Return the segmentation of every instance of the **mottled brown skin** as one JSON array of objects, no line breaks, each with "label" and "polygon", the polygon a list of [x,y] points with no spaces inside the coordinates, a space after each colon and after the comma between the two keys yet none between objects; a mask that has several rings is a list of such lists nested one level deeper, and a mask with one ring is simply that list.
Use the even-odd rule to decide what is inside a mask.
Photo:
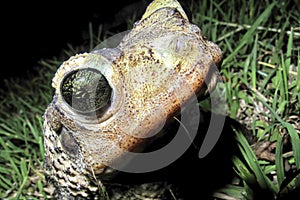
[{"label": "mottled brown skin", "polygon": [[[128,151],[140,151],[145,144],[146,138],[160,131],[166,120],[174,116],[177,112],[193,95],[204,96],[214,87],[218,76],[218,70],[223,56],[218,46],[203,37],[199,28],[189,22],[186,15],[176,0],[155,0],[147,9],[141,20],[135,23],[133,30],[126,36],[116,48],[99,50],[74,56],[62,64],[55,76],[52,84],[55,89],[55,94],[44,115],[44,142],[46,153],[45,165],[47,176],[56,189],[56,199],[83,199],[90,198],[95,199],[100,198],[101,182],[97,180],[113,172],[108,164],[120,159]],[[73,71],[87,68],[99,71],[107,80],[112,90],[110,102],[104,109],[94,115],[89,115],[76,111],[64,100],[61,89],[64,78]]]}]

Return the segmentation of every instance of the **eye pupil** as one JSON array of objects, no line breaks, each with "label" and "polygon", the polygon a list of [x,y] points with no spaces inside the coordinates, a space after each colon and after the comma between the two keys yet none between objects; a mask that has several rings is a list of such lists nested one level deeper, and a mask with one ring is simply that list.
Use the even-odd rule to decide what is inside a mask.
[{"label": "eye pupil", "polygon": [[70,73],[63,79],[61,87],[61,92],[62,96],[66,103],[67,103],[74,109],[79,112],[84,113],[98,112],[110,102],[112,90],[107,80],[100,72],[93,69],[82,69],[76,70]]}]

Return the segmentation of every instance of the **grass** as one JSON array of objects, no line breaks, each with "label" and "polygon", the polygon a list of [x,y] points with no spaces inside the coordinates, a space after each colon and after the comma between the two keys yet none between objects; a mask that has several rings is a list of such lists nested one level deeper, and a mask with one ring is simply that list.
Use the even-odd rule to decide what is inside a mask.
[{"label": "grass", "polygon": [[[262,2],[251,0],[247,1],[243,0],[237,1],[231,0],[227,1],[203,1],[200,6],[195,3],[191,5],[193,21],[200,27],[204,35],[218,44],[225,54],[221,73],[224,78],[228,105],[227,114],[246,126],[258,139],[257,143],[250,145],[240,132],[236,131],[236,139],[241,155],[234,155],[232,159],[236,176],[231,182],[213,194],[215,199],[253,199],[260,195],[268,199],[289,199],[289,195],[300,189],[300,143],[299,134],[300,114],[300,69],[300,14],[294,5],[295,1],[278,1],[274,2],[266,0]],[[8,89],[0,93],[0,199],[46,199],[51,189],[46,183],[42,170],[44,153],[42,127],[42,115],[52,96],[50,81],[62,60],[41,60],[39,70],[35,76],[22,80],[10,80],[6,82]],[[81,51],[91,49],[99,40],[102,30],[90,35],[89,48],[83,46],[66,50],[64,54],[64,59]],[[266,159],[256,152],[254,146],[260,144],[272,144],[276,147],[267,154],[274,156],[274,161]]]}]

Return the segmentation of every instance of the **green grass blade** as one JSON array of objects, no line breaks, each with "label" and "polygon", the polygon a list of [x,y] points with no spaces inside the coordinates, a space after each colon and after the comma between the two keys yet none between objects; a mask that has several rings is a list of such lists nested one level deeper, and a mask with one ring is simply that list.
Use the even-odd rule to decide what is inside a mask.
[{"label": "green grass blade", "polygon": [[223,62],[223,64],[225,64],[233,58],[240,50],[249,40],[251,38],[252,38],[255,31],[260,24],[264,21],[268,19],[269,15],[270,15],[273,8],[276,3],[277,2],[274,2],[268,6],[265,10],[257,19],[253,24],[251,27],[242,38],[239,43],[239,45],[235,48],[233,52],[226,57]]},{"label": "green grass blade", "polygon": [[296,171],[293,176],[288,178],[283,181],[279,192],[278,195],[278,197],[280,197],[287,194],[292,191],[294,191],[298,189],[299,191],[300,187],[300,170]]},{"label": "green grass blade", "polygon": [[6,143],[4,142],[3,138],[0,137],[0,144],[3,148],[6,151],[2,151],[0,157],[1,157],[5,160],[9,161],[10,164],[12,169],[17,175],[18,179],[20,180],[22,176],[21,173],[18,168],[16,163],[15,159],[12,158],[10,154],[11,150],[8,148]]},{"label": "green grass blade", "polygon": [[285,128],[286,127],[291,138],[291,140],[293,151],[295,162],[297,169],[300,169],[300,141],[299,136],[297,132],[294,127],[290,124],[288,123],[284,123]]},{"label": "green grass blade", "polygon": [[43,137],[40,136],[38,142],[39,146],[40,154],[42,158],[43,161],[44,159],[45,151],[44,146]]},{"label": "green grass blade", "polygon": [[6,189],[7,190],[11,189],[13,186],[13,185],[9,178],[3,177],[5,176],[0,175],[0,186]]},{"label": "green grass blade", "polygon": [[26,162],[23,158],[20,163],[20,166],[22,177],[26,177],[28,174],[28,169],[26,165]]},{"label": "green grass blade", "polygon": [[300,81],[300,46],[298,49],[298,63],[297,61],[298,67],[297,80],[296,80],[298,84],[297,83],[295,91],[298,95],[298,102],[300,99],[300,83],[299,85]]},{"label": "green grass blade", "polygon": [[18,190],[16,197],[16,199],[19,199],[22,193],[22,191],[26,184],[28,179],[28,176],[25,176],[23,179],[19,189]]},{"label": "green grass blade", "polygon": [[6,136],[11,137],[17,139],[21,138],[16,131],[17,130],[14,130],[11,126],[10,128],[7,124],[1,123],[0,126],[1,130],[0,128],[0,134]]},{"label": "green grass blade", "polygon": [[282,155],[283,143],[283,137],[281,137],[280,134],[277,138],[277,141],[275,153],[275,162],[276,170],[278,185],[280,186],[284,178],[284,172],[283,159]]},{"label": "green grass blade", "polygon": [[249,145],[246,139],[243,135],[244,134],[237,132],[239,131],[235,131],[236,134],[235,135],[237,142],[238,140],[239,148],[240,150],[243,155],[243,157],[246,161],[248,165],[253,172],[256,178],[258,185],[259,183],[260,188],[269,190],[270,191],[274,194],[275,194],[278,192],[279,188],[274,184],[270,181],[270,180],[264,173],[260,166],[255,154]]},{"label": "green grass blade", "polygon": [[248,169],[246,165],[236,156],[233,156],[232,160],[234,164],[236,173],[242,178],[242,180],[246,181],[249,184],[254,184],[256,183],[256,179],[252,172]]},{"label": "green grass blade", "polygon": [[288,86],[288,74],[289,66],[285,66],[287,65],[285,64],[283,54],[281,54],[282,65],[281,76],[281,90],[280,92],[282,101],[286,101],[287,102],[289,101]]},{"label": "green grass blade", "polygon": [[254,45],[252,50],[251,57],[252,55],[251,69],[252,87],[256,89],[258,87],[256,86],[257,82],[256,78],[257,76],[257,46],[258,40],[258,36],[256,33]]},{"label": "green grass blade", "polygon": [[264,99],[260,97],[260,95],[255,93],[258,100],[265,106],[269,109],[272,114],[276,119],[278,121],[282,124],[282,126],[286,128],[291,138],[291,140],[294,156],[297,169],[300,169],[300,141],[299,136],[295,128],[290,124],[284,121],[276,112]]},{"label": "green grass blade", "polygon": [[244,187],[229,184],[227,185],[215,192],[214,192],[213,196],[219,199],[237,200],[247,200],[249,199],[244,196],[246,192]]},{"label": "green grass blade", "polygon": [[263,85],[261,87],[262,89],[266,89],[268,83],[271,82],[271,78],[275,75],[277,70],[275,69],[270,72],[269,73],[267,77],[265,77],[261,85]]},{"label": "green grass blade", "polygon": [[[285,66],[287,66],[287,69],[288,71],[291,64],[292,52],[293,46],[294,30],[291,26],[291,31],[289,37],[287,47],[286,58],[285,62]],[[288,72],[287,70],[286,72]]]}]

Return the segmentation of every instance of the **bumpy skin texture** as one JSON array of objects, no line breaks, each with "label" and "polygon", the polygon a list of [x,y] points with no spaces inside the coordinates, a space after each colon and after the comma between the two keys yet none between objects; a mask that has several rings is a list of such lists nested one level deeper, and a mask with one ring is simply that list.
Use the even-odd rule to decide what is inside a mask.
[{"label": "bumpy skin texture", "polygon": [[[46,152],[45,167],[48,180],[56,186],[56,199],[95,199],[100,198],[101,184],[100,179],[113,171],[108,166],[117,160],[121,160],[127,151],[140,151],[146,140],[160,129],[168,118],[173,117],[176,113],[193,95],[204,96],[214,87],[218,76],[218,69],[223,55],[217,45],[207,40],[202,36],[199,28],[189,22],[187,17],[177,0],[155,0],[147,9],[141,20],[135,23],[133,30],[127,34],[116,48],[98,50],[73,56],[62,64],[55,76],[52,84],[55,89],[55,94],[44,115],[44,144]],[[73,73],[75,77],[77,71],[86,69],[93,74],[97,72],[105,77],[111,90],[109,101],[104,103],[102,108],[94,112],[82,112],[71,105],[71,100],[67,100],[65,93],[70,90],[70,82],[66,81]],[[92,79],[84,76],[76,79],[77,83],[84,84],[86,89],[96,87]],[[83,98],[85,94],[76,94]],[[91,94],[86,98],[92,98]],[[93,102],[88,99],[87,103]]]}]

